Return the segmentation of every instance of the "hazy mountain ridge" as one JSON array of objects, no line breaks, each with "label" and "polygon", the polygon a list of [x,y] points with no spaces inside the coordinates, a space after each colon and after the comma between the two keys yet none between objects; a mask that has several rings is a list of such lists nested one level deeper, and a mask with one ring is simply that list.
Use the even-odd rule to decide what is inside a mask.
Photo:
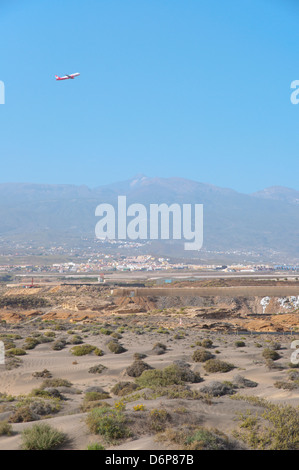
[{"label": "hazy mountain ridge", "polygon": [[97,220],[95,216],[95,209],[99,203],[116,203],[118,195],[126,195],[128,204],[135,202],[141,203],[147,206],[152,203],[204,204],[204,248],[210,250],[240,250],[260,252],[277,251],[299,258],[299,212],[296,198],[299,192],[288,188],[276,187],[266,189],[250,195],[239,193],[231,189],[218,187],[181,178],[149,178],[143,175],[138,175],[130,180],[97,187],[92,189],[86,186],[13,183],[0,184],[0,236],[13,240],[16,235],[18,240],[47,235],[47,239],[61,238],[71,236],[79,239],[83,236],[94,238],[94,231]]}]

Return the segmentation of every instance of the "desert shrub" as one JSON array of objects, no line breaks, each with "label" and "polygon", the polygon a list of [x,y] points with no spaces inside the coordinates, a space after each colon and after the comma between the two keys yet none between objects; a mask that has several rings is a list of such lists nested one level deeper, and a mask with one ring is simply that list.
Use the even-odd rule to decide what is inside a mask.
[{"label": "desert shrub", "polygon": [[115,339],[121,339],[122,337],[123,336],[119,333],[115,332],[113,332],[110,336]]},{"label": "desert shrub", "polygon": [[269,348],[275,350],[280,350],[281,348],[281,344],[279,342],[275,341],[271,341],[269,344]]},{"label": "desert shrub", "polygon": [[288,372],[289,379],[298,383],[299,383],[299,371],[295,370],[292,370]]},{"label": "desert shrub", "polygon": [[56,429],[45,423],[38,423],[29,428],[25,429],[22,433],[22,450],[49,450],[54,448],[62,444],[66,439],[66,435]]},{"label": "desert shrub", "polygon": [[58,340],[53,343],[52,348],[53,350],[58,351],[59,351],[65,348],[67,343],[66,340],[62,339],[60,340]]},{"label": "desert shrub", "polygon": [[23,346],[25,350],[29,350],[33,349],[39,344],[40,344],[39,340],[36,338],[31,337],[27,337],[25,340],[24,345],[25,346]]},{"label": "desert shrub", "polygon": [[152,350],[152,354],[159,355],[161,355],[165,353],[167,348],[163,343],[158,342],[153,346]]},{"label": "desert shrub", "polygon": [[34,420],[38,419],[37,415],[33,412],[28,404],[26,404],[20,406],[14,410],[13,414],[9,417],[9,422],[14,423],[18,423],[36,421]]},{"label": "desert shrub", "polygon": [[133,364],[127,367],[126,372],[130,377],[139,377],[142,373],[143,371],[152,369],[153,368],[146,363],[141,360],[135,360]]},{"label": "desert shrub", "polygon": [[235,366],[229,363],[215,359],[210,359],[204,363],[204,369],[208,372],[212,373],[217,372],[221,372],[225,373],[228,372],[234,368]]},{"label": "desert shrub", "polygon": [[98,392],[100,391],[91,391],[85,393],[84,400],[85,402],[89,402],[101,400],[105,399],[110,398],[109,393],[108,393],[104,391]]},{"label": "desert shrub", "polygon": [[49,400],[46,401],[42,400],[34,400],[33,402],[29,403],[29,407],[32,413],[39,416],[48,416],[53,413],[57,413],[61,409],[61,405],[56,401],[58,400],[53,400],[49,402]]},{"label": "desert shrub", "polygon": [[6,421],[0,421],[0,436],[4,436],[5,435],[10,436],[12,433],[12,426],[9,422],[5,420]]},{"label": "desert shrub", "polygon": [[141,360],[147,357],[147,355],[145,354],[136,352],[135,354],[134,352],[133,358],[136,360]]},{"label": "desert shrub", "polygon": [[[196,390],[190,390],[190,388],[185,385],[171,385],[169,386],[163,387],[159,387],[155,389],[155,396],[164,396],[170,399],[190,399],[194,400],[201,399],[206,399],[206,397],[200,392]],[[210,404],[212,403],[207,403]]]},{"label": "desert shrub", "polygon": [[263,357],[267,360],[271,360],[274,361],[279,359],[280,357],[280,355],[274,350],[269,348],[265,348],[262,353]]},{"label": "desert shrub", "polygon": [[68,380],[60,378],[51,378],[43,381],[40,388],[43,389],[47,388],[66,387],[70,387],[73,385]]},{"label": "desert shrub", "polygon": [[240,431],[234,433],[235,437],[244,442],[252,449],[259,450],[299,450],[299,409],[290,405],[274,404],[266,400],[255,397],[235,395],[233,398],[244,401],[262,408],[262,411],[255,415],[254,419],[250,419],[250,424],[248,427],[248,420],[251,416],[251,411],[248,410],[244,413],[239,415],[240,425]]},{"label": "desert shrub", "polygon": [[133,410],[137,412],[141,411],[145,411],[145,406],[142,404],[137,405],[133,406]]},{"label": "desert shrub", "polygon": [[239,341],[235,341],[234,345],[237,347],[245,347],[246,345],[244,341],[238,340]]},{"label": "desert shrub", "polygon": [[0,391],[0,403],[5,402],[11,402],[15,400],[15,399],[12,395],[8,395],[5,393],[1,393]]},{"label": "desert shrub", "polygon": [[119,354],[124,352],[127,350],[124,347],[115,341],[110,341],[107,346],[110,351],[115,354]]},{"label": "desert shrub", "polygon": [[195,344],[198,346],[200,346],[204,348],[211,348],[213,345],[213,341],[210,339],[206,338],[201,341],[197,341]]},{"label": "desert shrub", "polygon": [[105,450],[105,447],[102,445],[98,443],[92,443],[88,445],[86,450]]},{"label": "desert shrub", "polygon": [[112,331],[106,328],[100,328],[100,332],[105,335],[109,335],[108,336],[112,334]]},{"label": "desert shrub", "polygon": [[52,376],[52,374],[46,369],[45,369],[42,371],[33,373],[32,376],[36,378],[51,378]]},{"label": "desert shrub", "polygon": [[235,449],[236,444],[230,441],[228,437],[217,429],[209,430],[202,427],[199,427],[191,429],[178,430],[166,429],[165,433],[160,436],[161,439],[165,440],[180,446],[183,450],[228,450]]},{"label": "desert shrub", "polygon": [[141,376],[136,378],[136,382],[138,386],[144,388],[148,387],[154,389],[158,387],[165,387],[171,385],[180,385],[184,383],[183,376],[184,376],[184,372],[179,366],[174,364],[166,367],[161,370],[157,369],[149,370],[144,371]]},{"label": "desert shrub", "polygon": [[35,296],[17,295],[15,296],[4,296],[0,297],[0,308],[6,307],[27,309],[40,308],[50,306],[49,301],[43,298]]},{"label": "desert shrub", "polygon": [[295,389],[299,387],[294,383],[292,382],[276,381],[275,383],[274,381],[274,386],[279,389],[288,390],[290,391]]},{"label": "desert shrub", "polygon": [[101,373],[106,369],[107,369],[107,367],[101,364],[99,364],[94,366],[93,366],[88,369],[88,372],[91,373],[96,374],[96,373],[100,374]]},{"label": "desert shrub", "polygon": [[184,382],[197,383],[201,381],[202,380],[200,374],[200,373],[192,371],[189,364],[181,360],[177,360],[172,364],[176,367],[177,367],[180,374],[181,380]]},{"label": "desert shrub", "polygon": [[99,434],[105,438],[107,442],[112,442],[118,439],[126,437],[130,434],[125,425],[126,420],[123,413],[109,407],[103,407],[99,408],[95,408],[91,410],[86,419],[86,423],[90,431],[95,434]]},{"label": "desert shrub", "polygon": [[192,356],[192,360],[195,362],[205,362],[208,360],[213,358],[214,357],[212,353],[211,352],[204,349],[199,349],[195,350]]},{"label": "desert shrub", "polygon": [[71,348],[71,353],[76,356],[80,356],[87,355],[93,353],[99,356],[103,355],[103,354],[102,350],[96,347],[89,344],[82,344],[84,345],[73,346],[75,347]]},{"label": "desert shrub", "polygon": [[69,339],[70,344],[76,345],[84,343],[83,342],[83,341],[80,335],[73,335],[70,339],[70,341]]},{"label": "desert shrub", "polygon": [[149,414],[149,420],[150,428],[156,432],[160,432],[164,430],[166,426],[166,422],[170,419],[170,416],[165,409],[153,409]]},{"label": "desert shrub", "polygon": [[45,333],[44,331],[44,336],[51,338],[55,338],[56,336],[55,332],[53,331],[46,331]]},{"label": "desert shrub", "polygon": [[258,383],[249,379],[247,379],[240,375],[237,375],[233,377],[234,383],[240,388],[248,387],[250,388],[255,387],[259,384]]},{"label": "desert shrub", "polygon": [[136,390],[139,387],[133,382],[119,382],[112,387],[111,392],[115,395],[120,396],[124,396],[129,394]]},{"label": "desert shrub", "polygon": [[13,348],[8,350],[7,350],[5,354],[6,354],[6,357],[16,356],[20,356],[25,355],[27,354],[25,350],[21,348]]},{"label": "desert shrub", "polygon": [[208,384],[204,386],[200,389],[200,392],[204,393],[210,396],[217,397],[227,395],[231,395],[235,393],[235,390],[233,386],[227,383],[223,383],[215,381],[213,381]]},{"label": "desert shrub", "polygon": [[265,359],[265,364],[269,370],[279,370],[283,369],[283,366],[281,364],[277,364],[274,360],[270,359]]}]

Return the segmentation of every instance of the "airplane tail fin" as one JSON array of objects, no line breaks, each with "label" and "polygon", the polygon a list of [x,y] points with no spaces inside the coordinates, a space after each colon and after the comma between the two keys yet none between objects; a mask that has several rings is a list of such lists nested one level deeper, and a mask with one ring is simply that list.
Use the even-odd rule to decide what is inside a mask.
[{"label": "airplane tail fin", "polygon": [[60,78],[59,76],[55,75],[56,80]]}]

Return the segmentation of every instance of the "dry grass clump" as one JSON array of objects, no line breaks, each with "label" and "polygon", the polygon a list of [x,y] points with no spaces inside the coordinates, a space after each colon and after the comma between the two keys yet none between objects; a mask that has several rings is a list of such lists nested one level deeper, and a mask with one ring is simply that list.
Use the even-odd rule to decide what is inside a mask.
[{"label": "dry grass clump", "polygon": [[4,436],[4,435],[8,436],[12,435],[12,425],[6,420],[4,421],[0,421],[0,436]]},{"label": "dry grass clump", "polygon": [[49,450],[55,448],[63,443],[66,439],[66,435],[56,429],[45,423],[38,423],[29,428],[25,429],[22,433],[22,450]]}]

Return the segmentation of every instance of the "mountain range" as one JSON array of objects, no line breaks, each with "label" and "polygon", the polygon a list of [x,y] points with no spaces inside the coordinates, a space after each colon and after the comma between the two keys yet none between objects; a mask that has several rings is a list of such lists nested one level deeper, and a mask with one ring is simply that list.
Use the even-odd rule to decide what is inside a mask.
[{"label": "mountain range", "polygon": [[[203,252],[242,252],[262,260],[293,261],[299,260],[299,191],[283,187],[272,187],[250,194],[245,194],[232,190],[177,177],[167,178],[150,178],[143,175],[138,175],[129,180],[92,188],[86,186],[46,184],[14,183],[0,184],[0,238],[4,241],[18,242],[61,243],[61,240],[79,240],[85,237],[91,240],[95,238],[95,226],[98,219],[95,216],[95,208],[102,203],[116,204],[118,195],[126,195],[128,204],[140,203],[146,206],[152,203],[204,204],[204,237]],[[172,250],[183,255],[181,243],[168,242]],[[188,256],[198,256],[198,254],[189,252]],[[158,252],[164,251],[159,244]]]}]

